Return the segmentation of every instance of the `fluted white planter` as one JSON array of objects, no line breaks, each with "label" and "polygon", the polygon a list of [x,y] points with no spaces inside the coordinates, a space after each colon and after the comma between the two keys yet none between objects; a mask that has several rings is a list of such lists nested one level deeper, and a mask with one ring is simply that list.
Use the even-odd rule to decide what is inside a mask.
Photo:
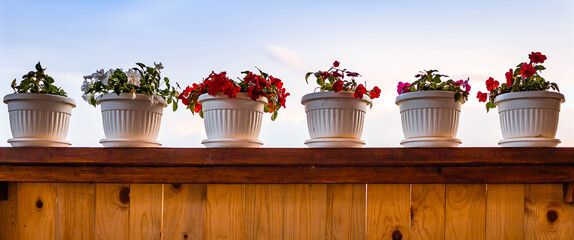
[{"label": "fluted white planter", "polygon": [[498,109],[500,122],[503,138],[499,143],[502,147],[556,147],[561,141],[554,138],[557,131],[560,108],[561,103],[565,101],[564,95],[555,92],[535,91],[527,91],[525,92],[517,92],[501,94],[495,98],[494,102]]},{"label": "fluted white planter", "polygon": [[401,117],[402,127],[405,139],[400,142],[405,147],[456,147],[462,142],[455,138],[457,133],[461,108],[461,101],[455,101],[454,98],[455,93],[450,91],[418,91],[401,94],[396,99],[396,104],[399,105]]},{"label": "fluted white planter", "polygon": [[98,97],[97,100],[101,107],[104,132],[106,138],[99,141],[105,147],[157,147],[162,145],[156,140],[159,132],[163,110],[167,105],[164,101],[151,106],[150,96],[142,94],[136,94],[136,98],[132,99],[132,94],[122,92],[119,96],[114,93],[109,93]]},{"label": "fluted white planter", "polygon": [[213,96],[206,94],[199,95],[198,101],[202,106],[205,127],[207,138],[201,142],[208,148],[256,148],[262,146],[263,142],[258,140],[265,106],[268,102],[266,97],[261,97],[256,101],[251,100],[247,93],[239,92],[236,98],[229,98],[221,92]]},{"label": "fluted white planter", "polygon": [[14,147],[27,147],[31,146],[42,147],[66,147],[72,144],[66,140],[72,110],[76,105],[73,99],[66,97],[48,94],[22,93],[8,94],[4,97],[4,101],[8,106],[10,125],[13,137],[7,141]]},{"label": "fluted white planter", "polygon": [[342,147],[359,148],[366,144],[361,139],[364,123],[364,121],[367,105],[371,102],[366,95],[363,99],[355,99],[352,92],[315,92],[303,96],[301,102],[305,107],[309,134],[311,139],[305,141],[306,145],[311,148],[338,148]]}]

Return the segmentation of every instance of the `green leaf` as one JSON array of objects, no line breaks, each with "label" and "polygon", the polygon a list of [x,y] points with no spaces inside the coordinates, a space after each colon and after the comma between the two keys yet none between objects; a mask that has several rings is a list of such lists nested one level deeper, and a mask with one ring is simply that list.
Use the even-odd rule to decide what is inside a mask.
[{"label": "green leaf", "polygon": [[172,111],[174,112],[178,109],[178,105],[177,102],[173,102],[172,107]]},{"label": "green leaf", "polygon": [[312,72],[308,72],[305,76],[306,83],[308,84],[308,77],[313,74]]},{"label": "green leaf", "polygon": [[204,118],[203,114],[203,110],[200,110],[199,112],[199,116],[202,118]]},{"label": "green leaf", "polygon": [[41,73],[42,71],[43,73],[43,70],[39,61],[35,66],[36,71]]},{"label": "green leaf", "polygon": [[275,121],[276,117],[277,119],[278,112],[276,111],[272,114],[271,119],[273,121]]},{"label": "green leaf", "polygon": [[264,112],[269,112],[271,109],[272,108],[268,106],[270,105],[265,105],[264,110]]},{"label": "green leaf", "polygon": [[456,92],[458,93],[455,93],[454,99],[455,97],[455,102],[457,102],[461,99],[462,95],[463,94]]},{"label": "green leaf", "polygon": [[17,80],[15,79],[14,79],[11,84],[11,88],[16,89]]}]

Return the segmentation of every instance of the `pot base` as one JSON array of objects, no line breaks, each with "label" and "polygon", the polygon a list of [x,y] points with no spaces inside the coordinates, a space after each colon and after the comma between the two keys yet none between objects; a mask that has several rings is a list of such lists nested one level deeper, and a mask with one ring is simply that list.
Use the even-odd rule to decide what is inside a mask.
[{"label": "pot base", "polygon": [[6,141],[9,143],[14,147],[68,147],[72,144],[70,142],[61,140],[46,138],[13,138]]},{"label": "pot base", "polygon": [[550,138],[513,138],[511,139],[507,139],[501,140],[497,143],[502,147],[557,147],[557,145],[562,142],[558,139]]},{"label": "pot base", "polygon": [[444,137],[422,137],[420,138],[415,138],[405,139],[400,142],[400,144],[404,147],[456,147],[463,142],[460,139]]},{"label": "pot base", "polygon": [[224,138],[221,138],[217,139],[208,139],[202,140],[201,144],[204,144],[206,148],[259,148],[263,143],[262,141],[249,139],[244,139]]},{"label": "pot base", "polygon": [[147,140],[138,139],[122,138],[109,138],[105,139],[101,139],[100,142],[103,146],[104,147],[158,147],[162,145],[159,141]]},{"label": "pot base", "polygon": [[347,138],[318,138],[314,139],[310,139],[305,141],[305,144],[310,148],[359,148],[363,147],[364,144],[365,146],[365,142],[359,139]]}]

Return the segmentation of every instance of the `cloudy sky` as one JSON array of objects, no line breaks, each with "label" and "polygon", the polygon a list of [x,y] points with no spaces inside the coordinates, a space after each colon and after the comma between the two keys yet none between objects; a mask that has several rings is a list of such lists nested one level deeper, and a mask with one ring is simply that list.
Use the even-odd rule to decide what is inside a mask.
[{"label": "cloudy sky", "polygon": [[[84,76],[102,68],[133,68],[135,61],[150,64],[161,61],[165,67],[161,74],[185,86],[200,81],[212,71],[227,71],[230,76],[239,76],[242,70],[255,70],[255,66],[283,80],[291,95],[287,100],[287,108],[280,111],[278,119],[272,123],[266,114],[260,138],[267,147],[304,147],[303,143],[308,137],[304,108],[299,102],[303,95],[314,91],[315,86],[305,84],[305,72],[328,68],[334,60],[341,61],[341,67],[361,73],[368,86],[380,86],[383,97],[374,101],[374,107],[368,111],[363,136],[367,147],[397,147],[403,138],[398,107],[395,103],[397,81],[415,81],[414,75],[421,69],[437,69],[457,80],[470,77],[472,88],[470,101],[463,105],[458,135],[465,147],[494,146],[502,138],[496,110],[487,114],[482,103],[476,101],[476,91],[485,89],[484,81],[490,76],[503,81],[505,72],[526,60],[530,52],[539,51],[549,56],[541,76],[558,83],[567,100],[562,106],[557,138],[561,139],[563,147],[574,147],[574,78],[571,73],[574,62],[574,0],[427,1],[410,0],[360,1],[301,1],[297,0],[255,1],[60,1],[0,0],[0,96],[11,93],[10,82],[26,73],[39,61],[76,102],[68,138],[75,147],[100,146],[99,140],[104,138],[100,110],[82,101],[80,87]],[[202,119],[182,109],[177,112],[165,109],[159,140],[167,147],[200,147],[205,136]],[[7,141],[11,136],[6,104],[0,104],[0,146],[9,146]]]}]

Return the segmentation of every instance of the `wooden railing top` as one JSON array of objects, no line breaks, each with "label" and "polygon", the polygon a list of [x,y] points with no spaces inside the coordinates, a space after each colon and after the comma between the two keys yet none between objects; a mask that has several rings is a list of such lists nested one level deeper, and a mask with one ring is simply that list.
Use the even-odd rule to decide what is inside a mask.
[{"label": "wooden railing top", "polygon": [[383,148],[337,149],[277,148],[243,149],[167,148],[0,148],[0,181],[73,182],[175,183],[569,183],[574,182],[574,148]]}]

